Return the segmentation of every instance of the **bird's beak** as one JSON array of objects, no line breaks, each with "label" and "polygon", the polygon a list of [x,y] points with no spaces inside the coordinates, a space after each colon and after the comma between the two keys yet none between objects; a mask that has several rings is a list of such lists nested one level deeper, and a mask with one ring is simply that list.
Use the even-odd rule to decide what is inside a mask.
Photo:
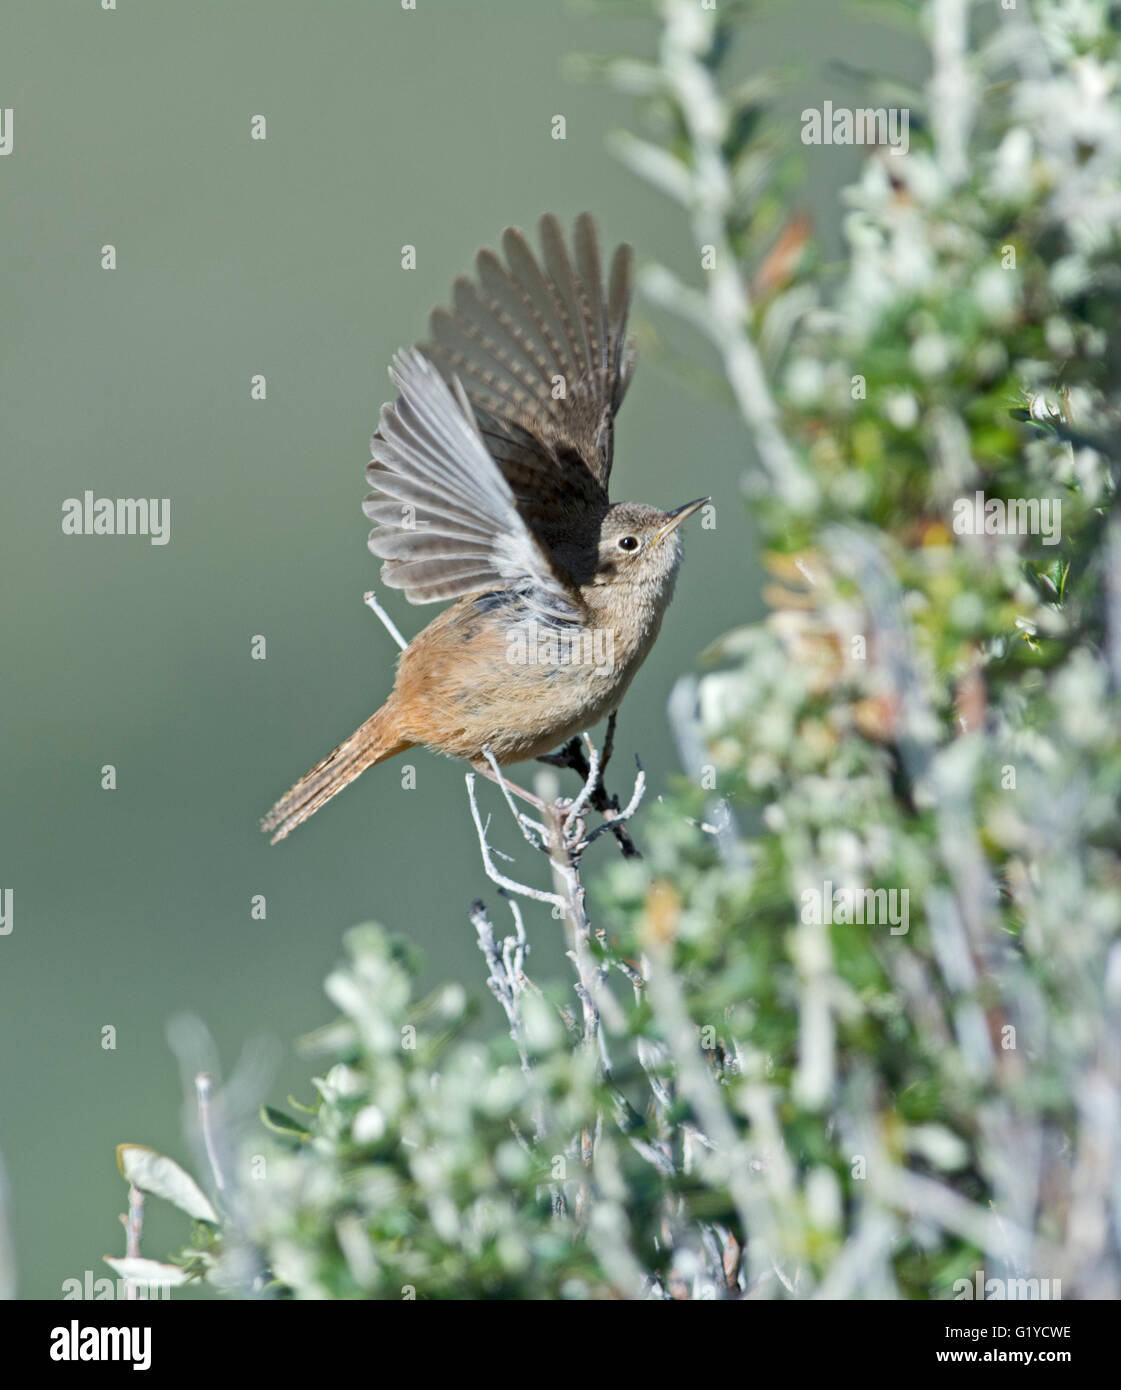
[{"label": "bird's beak", "polygon": [[673,531],[686,519],[697,511],[702,506],[711,501],[711,497],[701,497],[667,513],[670,520],[655,534],[654,540],[655,544],[662,540]]}]

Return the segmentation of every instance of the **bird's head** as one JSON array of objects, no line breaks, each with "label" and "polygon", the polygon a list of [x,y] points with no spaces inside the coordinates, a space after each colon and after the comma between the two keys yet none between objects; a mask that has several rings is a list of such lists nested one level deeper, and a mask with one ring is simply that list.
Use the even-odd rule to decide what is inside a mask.
[{"label": "bird's head", "polygon": [[695,500],[668,512],[640,503],[626,502],[611,506],[605,514],[600,528],[596,573],[593,581],[595,585],[622,583],[660,585],[672,581],[681,562],[682,549],[678,526],[711,499],[706,497]]}]

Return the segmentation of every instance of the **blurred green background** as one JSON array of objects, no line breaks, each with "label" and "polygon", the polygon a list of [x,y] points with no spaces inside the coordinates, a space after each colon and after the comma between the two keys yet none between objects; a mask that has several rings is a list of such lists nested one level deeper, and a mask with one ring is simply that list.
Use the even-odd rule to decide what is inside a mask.
[{"label": "blurred green background", "polygon": [[[0,162],[0,380],[3,732],[0,887],[14,890],[15,931],[0,939],[0,1148],[8,1174],[20,1296],[47,1298],[124,1246],[116,1142],[145,1142],[195,1166],[182,1132],[180,1071],[165,1038],[168,1019],[191,1010],[209,1025],[227,1071],[249,1040],[275,1038],[279,1059],[266,1098],[309,1097],[310,1064],[293,1053],[292,1040],[330,1015],[320,987],[350,923],[376,918],[423,948],[431,981],[457,977],[493,1011],[466,908],[476,895],[499,907],[481,868],[459,767],[418,751],[416,790],[404,791],[396,764],[370,772],[283,845],[271,849],[256,824],[278,794],[372,712],[390,689],[394,649],[360,596],[378,577],[365,543],[363,470],[393,350],[423,337],[428,311],[508,222],[532,227],[541,211],[595,211],[608,246],[621,238],[697,280],[686,219],[615,164],[604,145],[609,129],[634,123],[630,99],[565,81],[561,60],[570,51],[651,53],[658,31],[649,15],[567,10],[553,0],[420,0],[414,13],[394,1],[124,0],[110,13],[96,0],[6,0],[0,20],[0,107],[14,108],[14,151]],[[623,791],[632,752],[640,751],[655,795],[678,770],[664,710],[671,683],[717,635],[761,611],[742,491],[746,441],[730,408],[695,396],[648,363],[637,375],[619,425],[613,493],[668,507],[709,491],[717,504],[717,529],[688,528],[686,565],[660,641],[623,707],[614,787]],[[832,2],[762,7],[742,70],[801,62],[789,109],[853,90],[820,74],[824,58],[907,65],[903,35],[856,23]],[[171,497],[171,541],[62,535],[62,502],[87,490],[104,497]],[[827,248],[838,246],[835,193],[857,167],[850,150],[811,151],[805,191]],[[159,1259],[182,1242],[186,1220],[149,1202],[143,1253]],[[559,929],[532,922],[537,978],[563,971]],[[408,636],[435,614],[389,594],[386,605]],[[711,357],[677,325],[659,325],[681,351]],[[543,877],[523,845],[513,872]],[[267,402],[250,401],[253,374],[267,375]],[[602,839],[588,861],[588,878],[614,847]],[[267,661],[249,659],[253,635],[267,637]],[[104,243],[117,247],[118,269],[99,268]],[[102,765],[117,767],[117,790],[100,789]],[[417,269],[399,268],[404,243],[417,246]],[[567,141],[549,138],[556,113],[567,116]],[[249,139],[255,114],[267,117],[267,140]],[[267,919],[250,918],[255,894],[267,898]]]}]

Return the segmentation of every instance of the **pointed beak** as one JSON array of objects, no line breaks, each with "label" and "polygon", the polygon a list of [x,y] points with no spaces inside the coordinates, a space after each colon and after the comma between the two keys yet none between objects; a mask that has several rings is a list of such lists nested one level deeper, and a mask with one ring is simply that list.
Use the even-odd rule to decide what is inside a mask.
[{"label": "pointed beak", "polygon": [[706,496],[695,500],[673,510],[668,513],[669,520],[654,537],[654,544],[658,543],[679,526],[686,519],[712,499]]}]

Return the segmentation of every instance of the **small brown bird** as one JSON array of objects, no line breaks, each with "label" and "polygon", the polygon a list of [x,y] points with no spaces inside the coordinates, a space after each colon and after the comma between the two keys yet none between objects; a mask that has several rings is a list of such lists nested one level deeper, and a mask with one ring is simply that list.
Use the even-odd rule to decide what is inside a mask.
[{"label": "small brown bird", "polygon": [[613,454],[614,420],[631,378],[635,355],[625,336],[632,285],[632,249],[624,243],[615,252],[605,288],[594,221],[587,213],[576,220],[571,256],[555,216],[540,219],[541,261],[517,228],[502,234],[506,263],[488,248],[478,253],[475,278],[455,281],[453,308],[432,314],[429,345],[397,354],[390,375],[400,394],[382,409],[366,475],[372,487],[363,508],[374,523],[369,548],[383,560],[382,579],[417,604],[456,599],[402,651],[393,692],[378,711],[279,800],[261,824],[275,844],[367,768],[419,744],[488,770],[487,750],[501,766],[543,755],[615,711],[658,634],[682,558],[678,525],[709,499],[703,498],[668,512],[640,503],[609,503],[607,489]]}]

